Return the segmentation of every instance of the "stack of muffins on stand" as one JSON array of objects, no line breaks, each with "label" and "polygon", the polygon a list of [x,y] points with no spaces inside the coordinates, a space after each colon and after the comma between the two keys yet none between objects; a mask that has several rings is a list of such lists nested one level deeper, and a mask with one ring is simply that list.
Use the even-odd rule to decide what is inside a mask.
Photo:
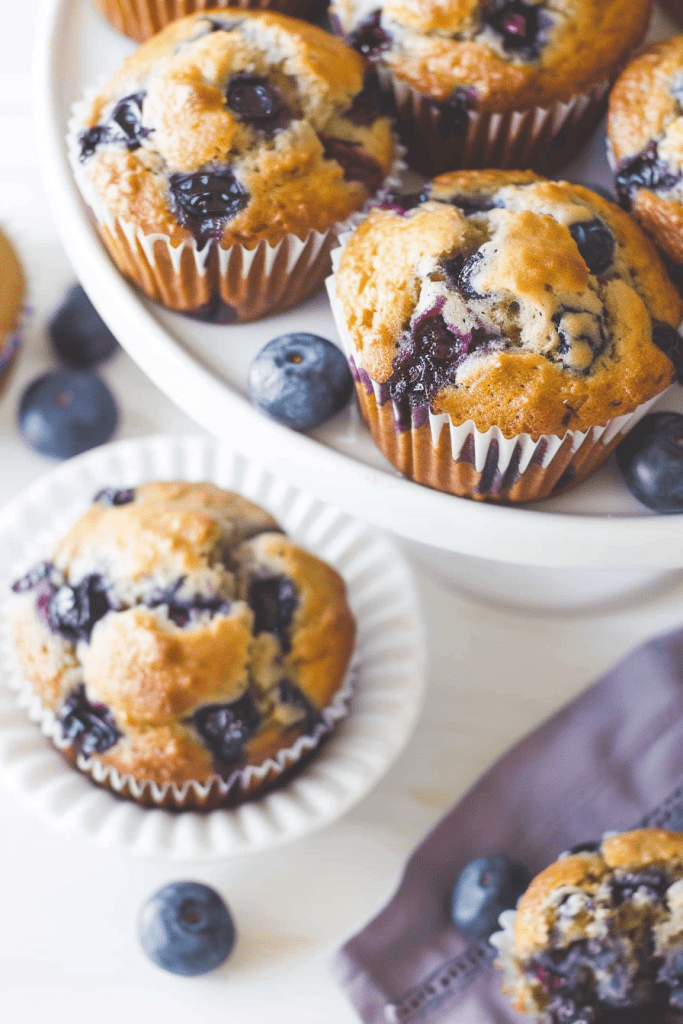
[{"label": "stack of muffins on stand", "polygon": [[[659,236],[651,222],[665,219],[624,174],[625,161],[643,161],[645,128],[624,129],[625,66],[644,37],[652,10],[649,0],[465,0],[374,5],[350,0],[333,0],[328,17],[338,37],[287,15],[205,5],[167,26],[140,47],[110,82],[76,107],[68,138],[74,173],[114,261],[141,290],[170,308],[221,324],[250,320],[296,305],[318,288],[334,260],[328,287],[333,313],[355,378],[361,410],[381,451],[403,474],[425,485],[479,500],[514,502],[544,499],[586,479],[682,370],[678,330],[682,301],[654,244],[630,215],[585,187],[541,179],[573,156],[604,112],[610,87],[620,75],[610,120],[620,196],[673,262],[683,262],[683,233],[675,223]],[[138,38],[173,12],[157,2],[154,20],[143,0],[103,4],[114,25],[126,7],[128,33]],[[399,152],[392,135],[391,109],[412,168],[439,175],[410,197],[396,189]],[[666,161],[675,150],[677,121],[660,149]],[[664,50],[667,75],[678,59],[677,51]]]}]

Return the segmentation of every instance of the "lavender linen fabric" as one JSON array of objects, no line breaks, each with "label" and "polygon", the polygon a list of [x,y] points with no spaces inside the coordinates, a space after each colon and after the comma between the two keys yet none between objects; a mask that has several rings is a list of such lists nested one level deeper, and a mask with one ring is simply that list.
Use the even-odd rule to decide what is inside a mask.
[{"label": "lavender linen fabric", "polygon": [[572,845],[600,837],[604,831],[627,829],[644,824],[683,830],[683,629],[647,642],[502,757],[440,822],[410,857],[398,890],[388,905],[338,952],[332,967],[365,1024],[516,1024],[529,1020],[513,1011],[500,991],[501,975],[493,966],[494,952],[487,942],[477,942],[458,932],[449,919],[449,895],[458,872],[473,857],[507,851],[536,873]]}]

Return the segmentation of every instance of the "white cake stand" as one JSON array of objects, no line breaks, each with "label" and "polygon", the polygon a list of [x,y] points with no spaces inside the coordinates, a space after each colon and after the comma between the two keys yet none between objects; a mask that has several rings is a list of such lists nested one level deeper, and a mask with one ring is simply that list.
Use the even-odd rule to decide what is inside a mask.
[{"label": "white cake stand", "polygon": [[[251,359],[268,339],[288,331],[307,330],[339,341],[325,294],[321,293],[296,309],[251,324],[226,327],[203,324],[166,311],[143,298],[117,272],[101,244],[74,183],[66,155],[65,132],[71,107],[87,87],[112,73],[136,45],[115,32],[100,16],[91,0],[44,0],[38,23],[36,58],[36,119],[44,178],[61,240],[86,291],[122,345],[159,388],[200,425],[264,467],[353,515],[398,534],[413,552],[455,583],[488,600],[555,609],[643,596],[683,571],[683,516],[649,514],[627,493],[613,459],[573,493],[525,507],[499,507],[453,497],[402,479],[377,450],[354,405],[308,436],[283,428],[256,411],[246,399],[246,375]],[[562,172],[570,180],[609,185],[610,175],[604,153],[604,132],[600,129],[585,152]],[[683,390],[673,387],[654,408],[683,411]],[[661,38],[672,33],[672,23],[656,11],[649,38]]]}]

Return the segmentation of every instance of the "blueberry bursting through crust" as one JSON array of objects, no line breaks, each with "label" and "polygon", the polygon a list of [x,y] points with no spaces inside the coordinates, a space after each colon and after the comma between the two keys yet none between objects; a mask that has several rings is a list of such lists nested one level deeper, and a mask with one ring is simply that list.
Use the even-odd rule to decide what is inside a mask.
[{"label": "blueberry bursting through crust", "polygon": [[[12,586],[15,593],[35,592],[36,612],[49,630],[69,643],[88,642],[95,624],[111,611],[125,610],[113,596],[113,586],[100,574],[89,574],[73,586],[66,582],[61,572],[52,563],[45,561],[35,566]],[[200,706],[184,723],[201,738],[212,755],[215,771],[226,780],[247,761],[245,746],[264,725],[264,713],[257,689],[252,684],[236,701]],[[82,683],[74,687],[56,713],[62,737],[77,754],[87,757],[103,753],[117,743],[122,736],[111,711],[104,703],[91,701]],[[264,574],[252,579],[244,596],[253,613],[253,636],[268,633],[276,638],[282,657],[291,650],[291,627],[299,601],[298,591],[292,580],[282,575]],[[183,578],[166,587],[152,590],[141,603],[150,608],[163,606],[169,618],[179,627],[190,626],[200,616],[231,613],[230,601],[218,598],[212,599],[200,594],[186,597],[180,595]],[[312,735],[321,719],[318,710],[297,685],[285,676],[275,686],[273,697],[279,706],[290,710],[297,735]],[[94,498],[106,506],[119,506],[134,500],[134,489],[104,488]]]}]

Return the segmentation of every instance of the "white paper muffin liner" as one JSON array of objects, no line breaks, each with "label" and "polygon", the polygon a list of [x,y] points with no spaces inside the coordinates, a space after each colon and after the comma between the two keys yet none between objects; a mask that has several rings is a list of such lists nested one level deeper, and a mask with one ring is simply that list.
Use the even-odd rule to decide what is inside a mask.
[{"label": "white paper muffin liner", "polygon": [[[264,784],[273,785],[280,776],[318,746],[322,740],[349,711],[357,670],[350,668],[331,702],[319,712],[319,721],[312,734],[300,736],[292,745],[279,751],[275,757],[268,758],[261,765],[248,765],[235,771],[226,779],[216,775],[205,783],[190,779],[182,784],[160,784],[148,779],[140,779],[130,774],[123,774],[94,756],[86,757],[79,753],[75,760],[76,767],[98,784],[112,790],[117,795],[135,800],[143,804],[180,810],[184,808],[199,809],[206,804],[214,805],[223,801],[243,799]],[[20,705],[26,709],[30,719],[38,725],[42,733],[62,752],[72,752],[72,742],[63,738],[60,724],[54,712],[44,706],[30,685],[18,672],[11,681]]]},{"label": "white paper muffin liner", "polygon": [[476,168],[532,169],[547,173],[554,171],[574,155],[597,124],[603,112],[610,81],[605,79],[565,102],[558,100],[553,104],[497,113],[472,110],[467,111],[468,125],[462,135],[445,137],[439,128],[440,108],[430,97],[420,92],[394,74],[389,66],[377,62],[376,67],[382,88],[393,95],[400,135],[408,149],[408,164],[431,176],[450,170]]},{"label": "white paper muffin liner", "polygon": [[[508,437],[495,425],[482,433],[471,420],[456,425],[446,413],[436,414],[426,407],[411,410],[411,427],[400,426],[400,410],[388,397],[385,386],[371,379],[363,369],[362,357],[354,347],[336,291],[334,272],[326,281],[333,316],[354,377],[361,410],[376,443],[387,459],[406,476],[419,483],[463,497],[512,503],[539,500],[578,484],[600,466],[620,441],[661,395],[656,395],[629,412],[583,431],[566,431],[563,435],[543,434],[535,439],[527,432]],[[337,271],[342,253],[350,237],[348,233],[340,237],[340,247],[332,252],[333,270]]]},{"label": "white paper muffin liner", "polygon": [[193,237],[174,246],[166,233],[145,233],[135,224],[116,215],[97,194],[80,156],[78,136],[84,126],[92,101],[107,80],[104,76],[99,83],[85,92],[84,97],[73,105],[67,136],[68,157],[78,187],[93,216],[100,237],[119,269],[150,298],[173,310],[220,323],[247,322],[297,306],[320,288],[330,270],[330,251],[337,245],[339,235],[371,206],[380,202],[400,184],[400,172],[405,168],[403,147],[394,139],[395,159],[379,191],[368,199],[361,210],[323,232],[312,230],[302,238],[289,232],[274,245],[262,239],[252,249],[240,244],[225,248],[209,240],[202,248]]},{"label": "white paper muffin liner", "polygon": [[138,42],[143,42],[162,29],[173,20],[190,14],[224,10],[228,8],[270,10],[296,17],[302,17],[311,6],[312,0],[167,0],[166,0],[94,0],[97,6],[108,21],[119,31]]}]

